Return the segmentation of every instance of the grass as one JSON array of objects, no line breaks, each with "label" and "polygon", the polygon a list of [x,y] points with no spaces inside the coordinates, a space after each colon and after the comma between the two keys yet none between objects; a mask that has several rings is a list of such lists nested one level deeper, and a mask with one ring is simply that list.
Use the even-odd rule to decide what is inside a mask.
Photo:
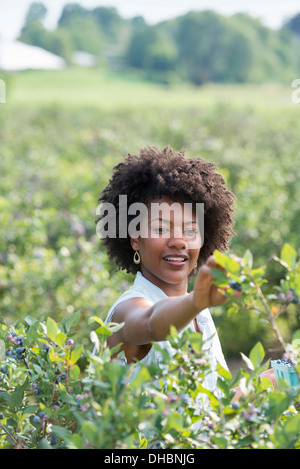
[{"label": "grass", "polygon": [[292,102],[291,95],[294,90],[289,83],[285,85],[279,84],[250,85],[224,84],[208,84],[201,87],[197,87],[187,84],[176,84],[168,86],[142,81],[137,75],[118,72],[110,72],[100,69],[71,68],[58,71],[29,71],[13,73],[6,77],[7,85],[7,94],[6,99],[7,105],[38,107],[59,104],[64,106],[83,107],[94,107],[107,109],[151,107],[184,108],[197,108],[212,106],[218,103],[228,104],[239,107],[248,106],[262,109],[295,106]]}]

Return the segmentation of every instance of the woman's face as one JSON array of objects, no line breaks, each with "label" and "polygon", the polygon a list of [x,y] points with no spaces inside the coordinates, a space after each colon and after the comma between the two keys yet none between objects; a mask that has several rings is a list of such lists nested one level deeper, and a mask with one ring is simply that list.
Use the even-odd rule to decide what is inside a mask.
[{"label": "woman's face", "polygon": [[181,295],[187,292],[188,277],[195,266],[199,255],[201,243],[200,229],[196,215],[192,209],[191,204],[186,204],[182,202],[175,202],[166,195],[158,199],[153,200],[148,206],[148,212],[141,224],[141,231],[142,235],[136,238],[131,238],[131,244],[134,250],[139,252],[141,259],[141,271],[145,278],[149,280],[160,288],[169,296]]}]

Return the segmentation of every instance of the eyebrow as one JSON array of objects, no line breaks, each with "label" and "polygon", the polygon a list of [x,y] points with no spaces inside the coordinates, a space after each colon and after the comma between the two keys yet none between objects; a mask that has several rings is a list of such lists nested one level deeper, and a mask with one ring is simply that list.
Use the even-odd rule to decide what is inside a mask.
[{"label": "eyebrow", "polygon": [[[155,218],[155,219],[149,221],[152,223],[158,220],[158,221],[162,221],[165,222],[170,223],[170,220],[168,219],[159,218]],[[191,220],[193,221],[184,221],[184,224],[198,224],[196,220]]]}]

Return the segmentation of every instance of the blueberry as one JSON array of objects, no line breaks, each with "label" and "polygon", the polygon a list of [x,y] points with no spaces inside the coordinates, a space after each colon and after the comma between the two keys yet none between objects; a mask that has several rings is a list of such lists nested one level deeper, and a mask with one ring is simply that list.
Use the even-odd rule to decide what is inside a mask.
[{"label": "blueberry", "polygon": [[25,347],[19,347],[16,349],[16,353],[18,354],[21,354],[25,352]]},{"label": "blueberry", "polygon": [[50,443],[52,446],[57,444],[57,440],[58,441],[55,435],[53,433],[50,438]]},{"label": "blueberry", "polygon": [[239,282],[231,281],[229,284],[229,285],[233,290],[240,291],[242,290],[241,284]]},{"label": "blueberry", "polygon": [[17,333],[16,332],[12,332],[11,335],[12,337],[16,337],[17,335]]},{"label": "blueberry", "polygon": [[7,365],[4,365],[0,367],[0,371],[5,374],[8,374],[8,370],[6,366]]},{"label": "blueberry", "polygon": [[4,418],[4,414],[0,412],[0,420],[3,420]]},{"label": "blueberry", "polygon": [[75,342],[71,339],[67,339],[66,344],[67,345],[72,346],[74,343]]},{"label": "blueberry", "polygon": [[61,379],[64,380],[66,379],[66,373],[62,373],[61,375]]},{"label": "blueberry", "polygon": [[39,424],[41,419],[40,418],[39,416],[34,416],[33,419],[33,423],[38,424]]},{"label": "blueberry", "polygon": [[294,295],[291,301],[291,303],[296,304],[298,304],[299,300],[298,296]]}]

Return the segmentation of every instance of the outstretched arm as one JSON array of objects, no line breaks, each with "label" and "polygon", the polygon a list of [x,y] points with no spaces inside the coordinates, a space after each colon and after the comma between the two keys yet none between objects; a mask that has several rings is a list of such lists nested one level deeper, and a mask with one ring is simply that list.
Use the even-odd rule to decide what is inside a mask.
[{"label": "outstretched arm", "polygon": [[169,297],[159,301],[153,305],[144,298],[135,298],[122,302],[116,309],[114,315],[114,321],[119,322],[124,322],[124,327],[117,332],[119,342],[123,342],[138,345],[147,344],[154,341],[160,341],[165,339],[169,333],[172,324],[179,331],[185,328],[197,314],[206,308],[224,303],[226,298],[212,282],[213,278],[211,272],[211,268],[220,268],[212,255],[208,260],[207,263],[200,268],[194,284],[194,290],[190,293],[186,295],[175,297]]}]

